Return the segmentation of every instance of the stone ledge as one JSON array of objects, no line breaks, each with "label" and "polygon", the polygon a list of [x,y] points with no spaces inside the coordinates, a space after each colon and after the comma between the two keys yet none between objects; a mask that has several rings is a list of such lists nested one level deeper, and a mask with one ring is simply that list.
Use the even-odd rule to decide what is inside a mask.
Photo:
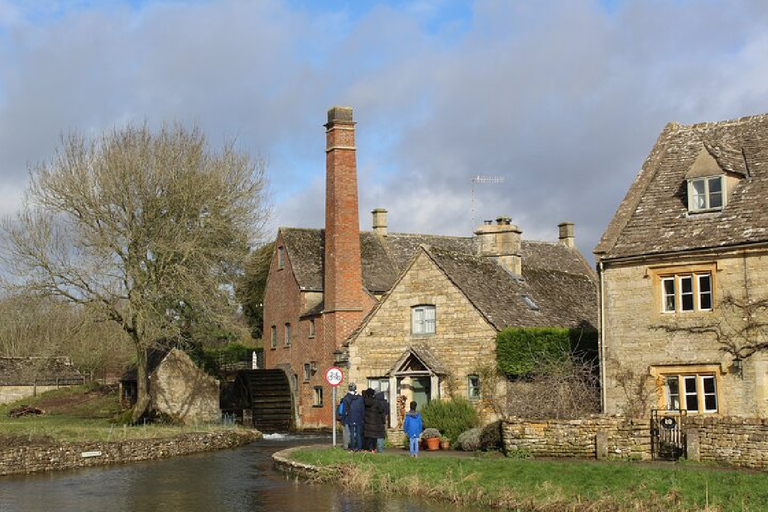
[{"label": "stone ledge", "polygon": [[304,478],[310,478],[319,475],[320,469],[313,465],[293,461],[290,459],[290,455],[294,450],[306,448],[305,446],[298,446],[275,452],[272,456],[274,468],[282,472],[298,476]]},{"label": "stone ledge", "polygon": [[234,448],[248,444],[263,437],[257,430],[231,430],[208,433],[185,433],[170,438],[154,439],[136,439],[123,441],[82,443],[60,443],[44,446],[23,446],[0,449],[0,476],[72,469],[159,459],[196,453]]}]

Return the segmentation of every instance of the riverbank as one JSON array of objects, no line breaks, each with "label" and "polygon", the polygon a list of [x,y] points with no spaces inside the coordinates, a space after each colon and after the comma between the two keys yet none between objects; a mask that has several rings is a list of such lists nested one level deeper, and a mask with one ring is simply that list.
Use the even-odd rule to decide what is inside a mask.
[{"label": "riverbank", "polygon": [[508,510],[539,512],[571,511],[616,512],[643,510],[647,512],[692,511],[764,511],[768,505],[768,475],[762,472],[725,469],[702,464],[680,463],[600,462],[588,460],[551,460],[515,459],[483,455],[468,457],[460,452],[442,452],[437,456],[430,453],[415,459],[408,457],[406,451],[394,448],[383,454],[353,453],[327,447],[303,447],[276,453],[273,458],[278,469],[293,472],[318,481],[336,482],[353,492],[395,493],[419,496],[459,504],[471,504]]},{"label": "riverbank", "polygon": [[232,428],[227,430],[217,430],[209,432],[190,432],[168,437],[105,442],[59,442],[48,445],[37,444],[0,448],[0,476],[50,471],[55,471],[159,459],[210,451],[234,448],[248,444],[263,437],[258,431]]}]

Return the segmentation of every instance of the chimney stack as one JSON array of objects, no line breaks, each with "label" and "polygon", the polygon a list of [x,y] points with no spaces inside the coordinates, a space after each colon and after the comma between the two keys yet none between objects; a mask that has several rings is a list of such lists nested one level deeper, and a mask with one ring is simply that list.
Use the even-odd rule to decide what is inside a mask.
[{"label": "chimney stack", "polygon": [[563,222],[558,224],[559,230],[559,242],[571,249],[575,249],[574,223],[568,222]]},{"label": "chimney stack", "polygon": [[498,217],[494,226],[491,221],[487,221],[475,231],[479,241],[479,255],[482,256],[495,258],[499,264],[515,275],[521,275],[522,271],[521,240],[521,231],[518,226],[511,224],[510,217]]},{"label": "chimney stack", "polygon": [[377,235],[385,237],[387,236],[387,210],[382,208],[377,208],[372,211],[373,219],[373,230]]},{"label": "chimney stack", "polygon": [[326,130],[326,193],[324,267],[324,295],[323,326],[327,346],[337,348],[359,323],[362,317],[363,293],[356,167],[355,128],[352,108],[336,106],[328,111]]}]

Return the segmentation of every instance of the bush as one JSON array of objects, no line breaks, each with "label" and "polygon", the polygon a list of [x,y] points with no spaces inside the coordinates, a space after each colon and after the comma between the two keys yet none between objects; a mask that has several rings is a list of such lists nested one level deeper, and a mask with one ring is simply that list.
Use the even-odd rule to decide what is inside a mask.
[{"label": "bush", "polygon": [[482,428],[480,435],[480,448],[484,451],[503,451],[503,441],[501,433],[501,421],[497,421],[489,424]]},{"label": "bush", "polygon": [[459,434],[457,441],[457,449],[468,451],[475,451],[480,449],[480,440],[481,428],[476,427]]},{"label": "bush", "polygon": [[436,428],[453,442],[457,441],[459,435],[469,429],[479,425],[479,420],[477,412],[474,407],[467,399],[455,398],[450,400],[433,400],[424,406],[421,411],[422,418],[426,426]]},{"label": "bush", "polygon": [[441,437],[440,431],[438,429],[434,428],[426,428],[423,432],[421,436],[422,438],[426,439],[433,438],[437,438]]},{"label": "bush", "polygon": [[572,358],[580,360],[589,360],[596,357],[598,337],[596,331],[592,330],[557,328],[507,328],[497,334],[497,359],[498,367],[508,376],[524,377],[545,372],[548,366],[558,367],[560,363]]}]

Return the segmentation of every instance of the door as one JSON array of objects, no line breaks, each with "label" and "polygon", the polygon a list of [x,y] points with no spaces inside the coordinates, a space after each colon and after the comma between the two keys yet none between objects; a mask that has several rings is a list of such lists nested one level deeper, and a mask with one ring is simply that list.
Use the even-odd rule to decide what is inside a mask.
[{"label": "door", "polygon": [[430,401],[431,389],[431,382],[429,377],[412,377],[411,382],[413,394],[413,398],[417,403],[417,410],[421,410],[422,406],[426,404]]}]

